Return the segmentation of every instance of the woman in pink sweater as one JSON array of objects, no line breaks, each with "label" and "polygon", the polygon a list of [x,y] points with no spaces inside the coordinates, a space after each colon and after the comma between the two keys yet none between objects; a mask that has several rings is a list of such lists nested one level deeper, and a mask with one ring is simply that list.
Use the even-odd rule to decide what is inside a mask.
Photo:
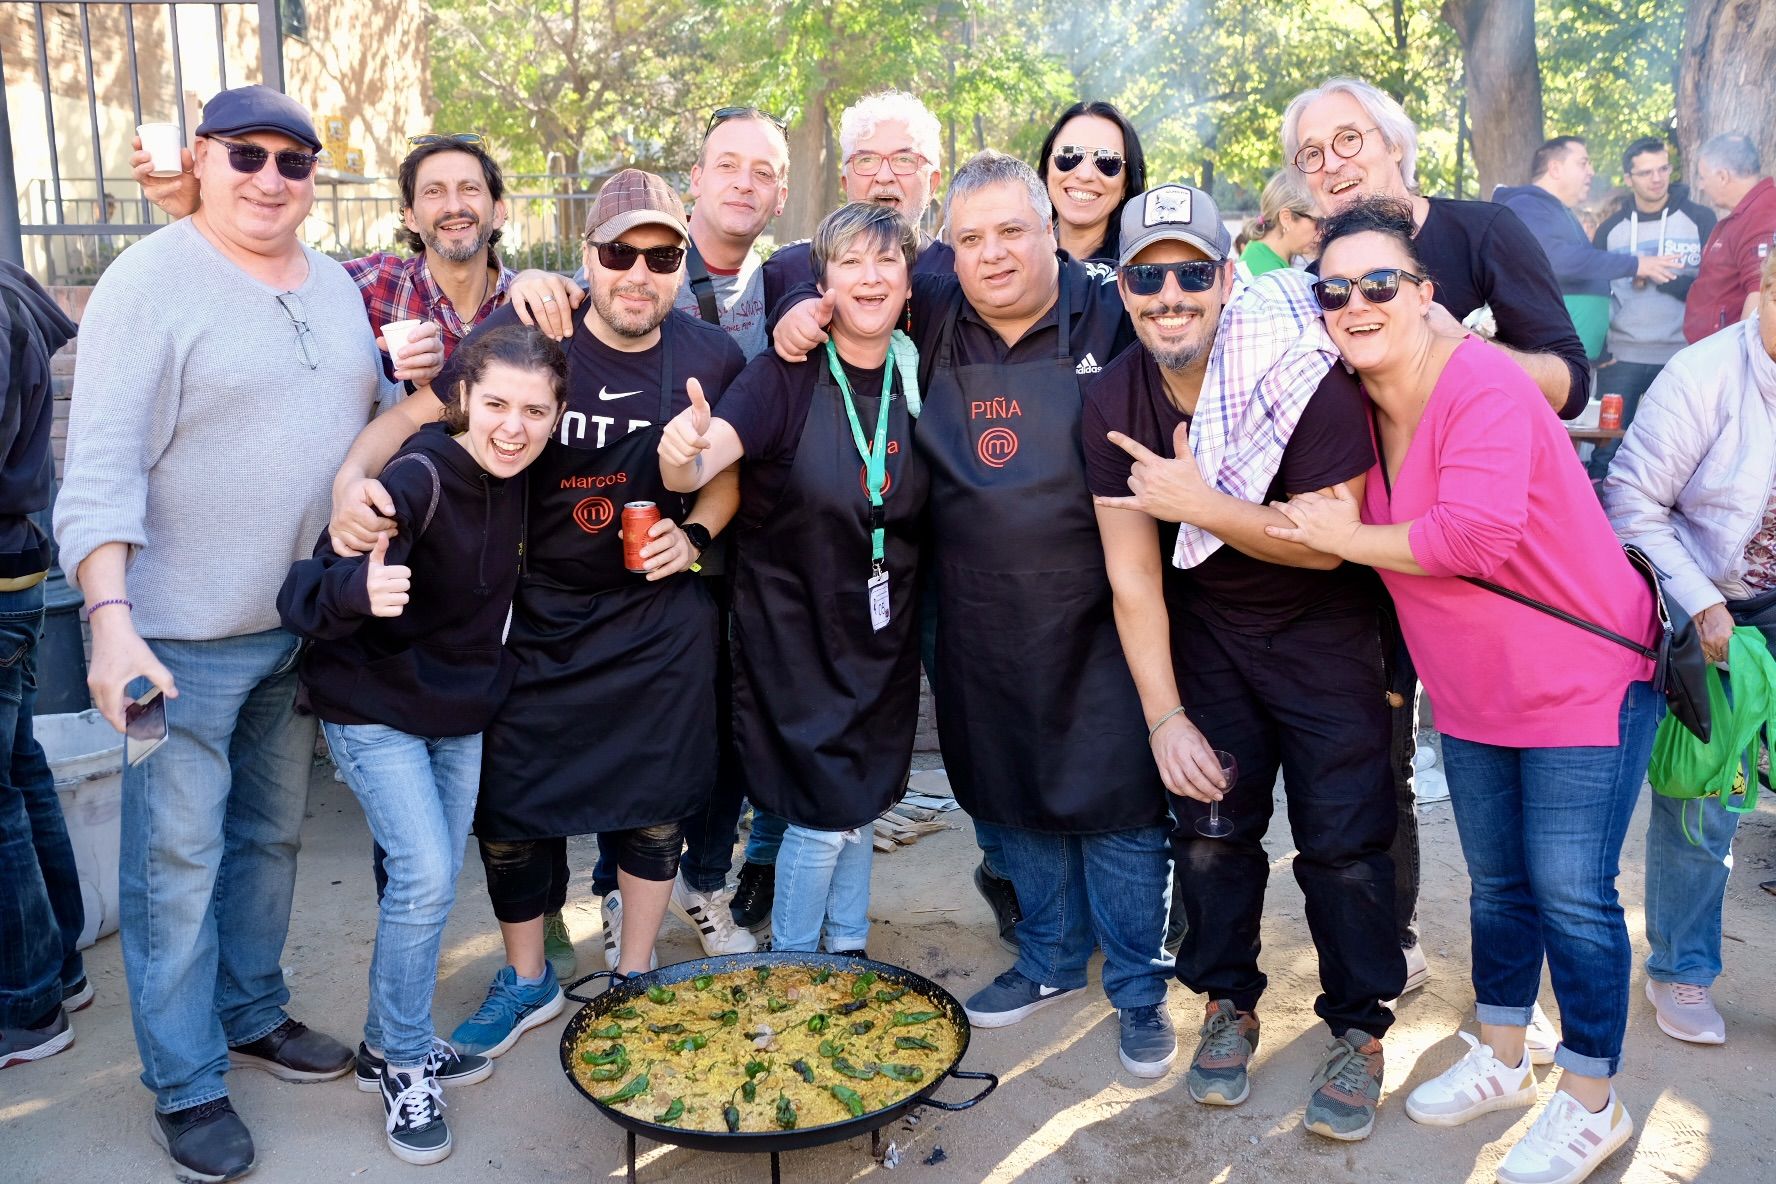
[{"label": "woman in pink sweater", "polygon": [[1615,887],[1620,849],[1644,776],[1663,702],[1649,684],[1652,662],[1626,648],[1467,581],[1486,580],[1650,645],[1655,622],[1651,592],[1623,555],[1562,426],[1510,352],[1472,337],[1441,335],[1428,318],[1436,293],[1414,251],[1410,211],[1387,199],[1366,199],[1328,218],[1322,230],[1321,280],[1314,286],[1329,333],[1371,397],[1379,458],[1360,504],[1340,486],[1332,498],[1308,494],[1279,507],[1295,525],[1270,532],[1377,569],[1395,601],[1404,634],[1441,731],[1452,804],[1471,880],[1472,962],[1481,1037],[1458,1063],[1408,1096],[1408,1116],[1431,1125],[1456,1125],[1493,1110],[1534,1104],[1537,1094],[1524,1039],[1546,956],[1565,1033],[1554,1059],[1563,1071],[1556,1095],[1497,1170],[1504,1184],[1575,1184],[1630,1138],[1633,1124],[1612,1089],[1626,1024],[1631,952]]}]

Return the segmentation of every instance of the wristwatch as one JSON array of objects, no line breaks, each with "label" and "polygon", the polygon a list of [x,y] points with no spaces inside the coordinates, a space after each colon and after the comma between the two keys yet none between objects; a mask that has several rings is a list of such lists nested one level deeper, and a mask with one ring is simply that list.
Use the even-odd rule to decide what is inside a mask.
[{"label": "wristwatch", "polygon": [[708,549],[711,544],[712,538],[708,529],[701,524],[692,522],[681,523],[681,529],[690,543],[695,549],[699,559]]}]

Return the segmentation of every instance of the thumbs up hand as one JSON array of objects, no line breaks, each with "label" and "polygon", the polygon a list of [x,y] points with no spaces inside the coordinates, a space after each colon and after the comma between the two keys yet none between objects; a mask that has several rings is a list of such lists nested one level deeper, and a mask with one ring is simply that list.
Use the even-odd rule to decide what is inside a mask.
[{"label": "thumbs up hand", "polygon": [[376,543],[366,559],[366,586],[372,616],[390,618],[400,616],[409,600],[411,572],[408,566],[386,564],[388,536],[386,531],[378,534]]},{"label": "thumbs up hand", "polygon": [[710,407],[696,378],[691,378],[686,385],[691,405],[672,419],[663,430],[658,450],[662,463],[671,466],[694,465],[711,445],[707,437],[712,420]]}]

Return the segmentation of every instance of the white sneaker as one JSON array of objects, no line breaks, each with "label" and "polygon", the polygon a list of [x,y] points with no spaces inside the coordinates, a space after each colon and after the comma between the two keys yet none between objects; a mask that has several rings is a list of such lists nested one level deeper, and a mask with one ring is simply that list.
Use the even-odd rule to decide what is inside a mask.
[{"label": "white sneaker", "polygon": [[[601,905],[601,917],[603,925],[603,947],[605,964],[608,970],[616,972],[621,960],[621,940],[623,909],[619,890],[611,890],[603,899]],[[657,949],[650,958],[650,968],[659,968]]]},{"label": "white sneaker", "polygon": [[1649,978],[1645,984],[1645,995],[1654,1006],[1658,1026],[1667,1035],[1683,1041],[1701,1044],[1723,1044],[1725,1039],[1724,1020],[1712,1001],[1710,988],[1705,986],[1657,981]]},{"label": "white sneaker", "polygon": [[1466,1054],[1442,1074],[1420,1085],[1411,1092],[1406,1103],[1407,1116],[1422,1124],[1441,1126],[1456,1126],[1493,1111],[1534,1104],[1537,1095],[1536,1084],[1527,1055],[1520,1066],[1508,1066],[1495,1057],[1490,1047],[1465,1031],[1456,1033],[1471,1047]]},{"label": "white sneaker", "polygon": [[1602,1162],[1629,1140],[1633,1130],[1632,1120],[1612,1089],[1604,1109],[1595,1115],[1570,1094],[1557,1090],[1529,1130],[1510,1151],[1496,1170],[1500,1184],[1576,1184],[1590,1175]]},{"label": "white sneaker", "polygon": [[670,910],[697,933],[705,953],[710,956],[754,952],[757,948],[757,940],[750,932],[734,925],[725,893],[707,894],[690,889],[681,872],[675,879],[670,900]]},{"label": "white sneaker", "polygon": [[1547,1065],[1553,1063],[1560,1040],[1559,1032],[1538,1002],[1525,1032],[1525,1044],[1531,1065]]},{"label": "white sneaker", "polygon": [[1404,995],[1425,986],[1431,976],[1422,940],[1411,947],[1402,949],[1407,972],[1401,995],[1396,998],[1382,1001],[1383,1006],[1393,1009]]}]

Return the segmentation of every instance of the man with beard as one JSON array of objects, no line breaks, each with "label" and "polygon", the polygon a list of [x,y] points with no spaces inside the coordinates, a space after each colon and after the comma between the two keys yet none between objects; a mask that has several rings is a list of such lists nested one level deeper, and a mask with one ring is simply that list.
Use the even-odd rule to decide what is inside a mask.
[{"label": "man with beard", "polygon": [[[1398,995],[1406,973],[1392,918],[1394,809],[1377,583],[1366,570],[1266,536],[1265,526],[1287,521],[1268,502],[1345,483],[1358,492],[1374,459],[1364,395],[1338,361],[1301,272],[1283,268],[1241,285],[1228,258],[1229,236],[1208,193],[1169,184],[1130,198],[1121,217],[1119,287],[1138,339],[1088,387],[1082,432],[1088,477],[1112,588],[1116,625],[1138,692],[1151,747],[1179,822],[1171,838],[1188,925],[1177,959],[1178,980],[1209,999],[1186,1087],[1199,1103],[1235,1106],[1248,1094],[1247,1065],[1258,1043],[1259,932],[1269,860],[1262,845],[1280,767],[1297,851],[1293,863],[1320,963],[1322,991],[1315,1008],[1335,1037],[1307,1102],[1306,1129],[1340,1140],[1361,1139],[1372,1127],[1382,1074],[1381,1036],[1393,1020],[1381,1001]],[[1208,802],[1218,802],[1232,832],[1215,838],[1197,828]],[[1233,755],[1238,770],[1228,786],[1215,748]]]}]

